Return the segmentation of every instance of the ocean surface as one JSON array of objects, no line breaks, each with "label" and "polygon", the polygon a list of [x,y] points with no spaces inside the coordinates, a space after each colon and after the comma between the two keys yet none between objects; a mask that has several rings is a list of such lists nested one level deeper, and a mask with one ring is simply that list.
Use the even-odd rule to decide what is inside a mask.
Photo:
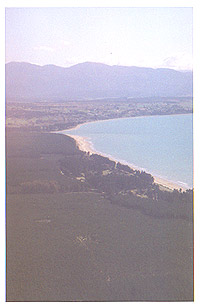
[{"label": "ocean surface", "polygon": [[132,165],[153,175],[178,184],[186,188],[193,188],[193,118],[192,114],[185,114],[183,115],[149,116],[130,118],[125,118],[102,121],[93,122],[81,125],[74,129],[62,131],[68,135],[76,135],[86,137],[92,144],[94,149],[99,152],[127,164]]}]

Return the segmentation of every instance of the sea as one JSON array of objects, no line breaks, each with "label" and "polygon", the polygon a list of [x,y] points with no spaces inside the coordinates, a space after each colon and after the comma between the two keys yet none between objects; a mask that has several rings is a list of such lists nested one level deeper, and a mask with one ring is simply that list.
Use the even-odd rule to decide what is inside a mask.
[{"label": "sea", "polygon": [[105,120],[83,124],[73,129],[62,131],[67,135],[74,135],[86,137],[96,151],[104,155],[147,172],[162,179],[175,183],[185,188],[193,188],[193,114],[178,114],[180,115],[143,116],[139,117]]}]

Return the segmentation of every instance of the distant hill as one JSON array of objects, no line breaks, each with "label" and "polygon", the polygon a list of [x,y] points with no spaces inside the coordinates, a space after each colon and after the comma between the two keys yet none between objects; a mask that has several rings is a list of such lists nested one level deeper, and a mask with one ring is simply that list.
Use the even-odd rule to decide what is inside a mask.
[{"label": "distant hill", "polygon": [[75,65],[68,68],[59,67],[54,65],[49,65],[41,66],[23,62],[11,62],[6,65],[6,100],[20,100],[27,101],[44,100],[53,101],[75,99],[83,99],[121,97],[155,97],[162,96],[166,97],[185,96],[192,96],[193,81],[192,78],[192,72],[182,72],[170,69],[162,68],[156,69],[139,67],[111,66],[99,63],[88,62]]}]

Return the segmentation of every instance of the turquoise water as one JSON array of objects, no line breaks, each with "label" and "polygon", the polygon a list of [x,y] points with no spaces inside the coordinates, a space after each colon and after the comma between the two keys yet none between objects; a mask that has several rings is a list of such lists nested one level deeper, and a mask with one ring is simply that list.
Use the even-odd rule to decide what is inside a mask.
[{"label": "turquoise water", "polygon": [[179,184],[187,188],[193,188],[193,119],[192,114],[184,114],[186,115],[155,116],[131,118],[126,118],[102,121],[95,122],[84,124],[74,129],[62,132],[68,135],[75,135],[87,137],[92,143],[95,150],[110,156],[120,161],[128,163],[159,177]]}]

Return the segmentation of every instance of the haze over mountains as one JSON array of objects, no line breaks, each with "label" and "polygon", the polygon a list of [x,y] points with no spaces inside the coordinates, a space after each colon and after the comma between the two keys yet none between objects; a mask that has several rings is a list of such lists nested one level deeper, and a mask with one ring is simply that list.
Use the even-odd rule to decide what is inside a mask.
[{"label": "haze over mountains", "polygon": [[147,97],[156,97],[161,96],[165,97],[186,96],[192,96],[193,87],[192,72],[182,72],[170,69],[162,68],[155,69],[139,67],[111,66],[99,63],[87,62],[75,65],[67,68],[50,65],[41,66],[23,62],[11,62],[6,65],[6,97],[7,101],[11,100],[32,101],[42,101],[40,100],[52,101],[78,99],[82,99],[134,97],[134,98]]}]

